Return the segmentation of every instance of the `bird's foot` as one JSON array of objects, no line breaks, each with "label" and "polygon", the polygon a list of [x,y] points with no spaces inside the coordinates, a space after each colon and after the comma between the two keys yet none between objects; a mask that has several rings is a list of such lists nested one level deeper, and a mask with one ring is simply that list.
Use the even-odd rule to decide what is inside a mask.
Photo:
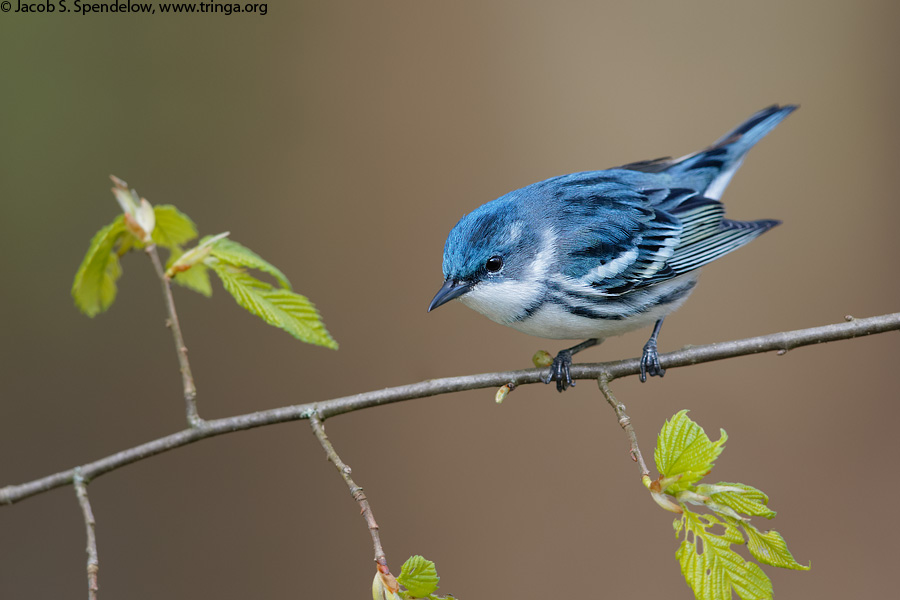
[{"label": "bird's foot", "polygon": [[549,372],[542,380],[545,384],[549,384],[553,381],[556,381],[556,387],[558,392],[562,392],[571,386],[575,386],[576,382],[571,378],[570,369],[572,362],[572,354],[571,350],[562,350],[556,356],[550,366]]},{"label": "bird's foot", "polygon": [[663,377],[665,374],[665,369],[662,368],[659,361],[659,357],[656,340],[651,338],[644,346],[640,364],[640,381],[645,383],[647,375]]}]

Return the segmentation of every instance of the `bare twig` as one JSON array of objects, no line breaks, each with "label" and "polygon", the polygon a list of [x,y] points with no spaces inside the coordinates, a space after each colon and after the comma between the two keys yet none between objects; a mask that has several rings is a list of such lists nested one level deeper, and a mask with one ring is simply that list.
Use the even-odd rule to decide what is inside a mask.
[{"label": "bare twig", "polygon": [[396,592],[396,582],[389,570],[379,534],[379,527],[376,522],[371,508],[362,487],[358,486],[351,477],[351,468],[345,464],[337,453],[325,432],[324,425],[319,415],[314,410],[309,416],[310,425],[317,439],[325,451],[328,459],[335,467],[341,475],[348,487],[353,498],[359,504],[361,513],[366,522],[372,538],[374,549],[374,557],[379,573],[390,582],[394,584],[390,587]]},{"label": "bare twig", "polygon": [[638,465],[641,472],[642,477],[649,475],[649,471],[639,448],[636,435],[629,416],[625,412],[625,406],[617,401],[612,392],[609,386],[609,376],[605,373],[601,373],[597,380],[600,389],[607,401],[616,413],[619,425],[623,428],[630,442],[630,452],[633,459]]},{"label": "bare twig", "polygon": [[[448,393],[483,388],[496,388],[511,382],[518,385],[540,382],[544,369],[527,369],[438,379],[318,402],[283,407],[204,422],[203,427],[193,427],[85,464],[80,467],[86,479],[90,479],[132,463],[206,438],[278,423],[309,418],[315,413],[322,419],[365,408]],[[900,312],[807,329],[784,332],[740,340],[690,347],[659,356],[663,368],[673,368],[757,353],[775,351],[881,333],[900,329]],[[71,469],[18,485],[8,485],[0,490],[0,504],[11,504],[26,498],[73,482],[76,470]],[[605,372],[609,381],[640,372],[640,359],[634,358],[614,362],[572,365],[571,374],[578,379],[596,379]]]},{"label": "bare twig", "polygon": [[198,413],[196,401],[197,390],[192,375],[188,358],[188,351],[184,342],[175,306],[169,277],[165,273],[155,243],[147,246],[146,251],[162,284],[168,317],[167,324],[173,335],[182,376],[187,419],[188,423],[191,427],[201,427],[204,423]]},{"label": "bare twig", "polygon": [[98,577],[99,567],[95,529],[95,521],[88,496],[86,481],[78,468],[73,478],[73,483],[78,501],[82,511],[85,524],[87,541],[86,545],[87,559],[87,575],[89,600],[97,600],[98,588]]}]

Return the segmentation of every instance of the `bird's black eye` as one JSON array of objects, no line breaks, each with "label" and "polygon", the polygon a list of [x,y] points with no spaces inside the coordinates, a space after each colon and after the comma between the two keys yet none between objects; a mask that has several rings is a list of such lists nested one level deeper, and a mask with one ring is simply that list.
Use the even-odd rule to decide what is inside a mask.
[{"label": "bird's black eye", "polygon": [[499,272],[503,265],[503,259],[499,256],[493,256],[486,261],[485,266],[488,272],[494,273]]}]

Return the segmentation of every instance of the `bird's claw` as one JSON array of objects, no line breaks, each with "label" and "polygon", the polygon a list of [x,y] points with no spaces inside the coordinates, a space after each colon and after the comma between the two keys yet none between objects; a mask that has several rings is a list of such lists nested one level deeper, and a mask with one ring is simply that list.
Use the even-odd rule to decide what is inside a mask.
[{"label": "bird's claw", "polygon": [[640,363],[640,381],[646,383],[647,375],[663,377],[665,374],[665,369],[663,369],[659,361],[659,357],[656,341],[651,339],[644,347]]},{"label": "bird's claw", "polygon": [[542,380],[546,385],[555,380],[557,391],[561,392],[565,391],[568,387],[577,385],[571,376],[570,371],[572,360],[572,353],[566,349],[558,353],[551,364],[549,372]]}]

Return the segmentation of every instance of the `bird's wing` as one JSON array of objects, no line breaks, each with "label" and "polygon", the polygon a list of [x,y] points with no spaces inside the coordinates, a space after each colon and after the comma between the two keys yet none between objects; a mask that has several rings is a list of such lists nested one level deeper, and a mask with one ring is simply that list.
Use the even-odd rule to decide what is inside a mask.
[{"label": "bird's wing", "polygon": [[721,202],[701,195],[697,192],[686,188],[660,189],[643,191],[657,209],[667,212],[676,218],[681,226],[678,242],[664,268],[639,284],[641,286],[652,285],[699,268],[748,243],[766,231],[779,224],[778,220],[737,221],[724,218],[725,209]]},{"label": "bird's wing", "polygon": [[586,177],[582,173],[581,182],[561,186],[557,196],[563,201],[565,226],[560,245],[566,254],[566,265],[563,274],[595,292],[610,296],[619,296],[632,290],[656,284],[696,269],[742,246],[779,223],[773,220],[743,222],[724,219],[724,206],[717,200],[704,197],[696,190],[688,188],[661,188],[638,191],[614,178]]},{"label": "bird's wing", "polygon": [[555,195],[559,202],[560,231],[558,244],[563,253],[560,272],[567,280],[589,288],[594,293],[611,296],[620,295],[666,272],[667,265],[680,241],[683,227],[678,218],[670,212],[656,208],[648,196],[614,177],[605,177],[602,172],[570,175],[557,183]]}]

